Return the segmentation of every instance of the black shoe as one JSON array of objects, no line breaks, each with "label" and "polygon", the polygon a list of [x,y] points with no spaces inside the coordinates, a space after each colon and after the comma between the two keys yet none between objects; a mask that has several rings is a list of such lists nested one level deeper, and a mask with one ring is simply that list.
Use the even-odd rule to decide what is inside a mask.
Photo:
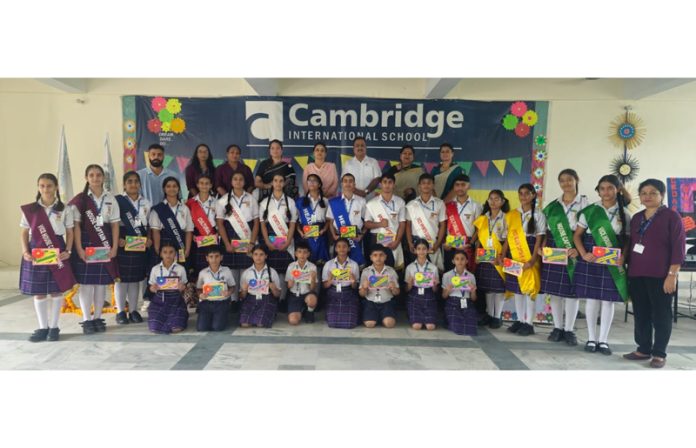
[{"label": "black shoe", "polygon": [[597,351],[597,346],[595,341],[587,341],[584,349],[586,352],[593,353]]},{"label": "black shoe", "polygon": [[554,342],[558,342],[564,339],[564,332],[562,329],[554,328],[550,335],[546,338],[550,341]]},{"label": "black shoe", "polygon": [[315,321],[315,313],[316,312],[312,311],[305,310],[305,311],[303,314],[303,321],[306,323],[314,323]]},{"label": "black shoe", "polygon": [[489,324],[489,328],[492,329],[498,329],[502,326],[502,322],[500,319],[496,318],[491,318],[491,320]]},{"label": "black shoe", "polygon": [[520,328],[517,333],[520,336],[527,336],[532,335],[535,333],[534,328],[531,324],[524,323]]},{"label": "black shoe", "polygon": [[483,327],[481,326],[485,326],[489,325],[492,319],[487,313],[485,316],[481,318],[477,321],[477,325]]},{"label": "black shoe", "polygon": [[47,340],[50,341],[58,341],[59,339],[59,332],[60,332],[59,328],[49,328]]},{"label": "black shoe", "polygon": [[94,321],[90,320],[87,320],[79,323],[82,326],[83,330],[83,334],[94,334],[96,331],[94,325]]},{"label": "black shoe", "polygon": [[135,323],[141,323],[143,322],[143,318],[141,316],[138,312],[139,311],[134,311],[130,313],[129,314],[129,318],[130,322]]},{"label": "black shoe", "polygon": [[95,332],[104,332],[106,331],[106,327],[105,320],[100,318],[101,319],[95,319],[91,322],[93,322]]},{"label": "black shoe", "polygon": [[564,339],[568,346],[576,346],[578,345],[577,338],[574,332],[570,331],[564,331]]},{"label": "black shoe", "polygon": [[612,354],[612,352],[607,343],[599,343],[598,346],[597,351],[598,351],[602,354],[608,356]]},{"label": "black shoe", "polygon": [[128,324],[129,322],[128,316],[127,315],[125,311],[120,311],[122,312],[117,313],[116,318],[116,323],[119,324]]},{"label": "black shoe", "polygon": [[39,329],[35,330],[29,338],[28,340],[32,342],[38,342],[45,341],[47,337],[49,332],[48,328],[44,329]]},{"label": "black shoe", "polygon": [[522,328],[523,324],[521,321],[516,321],[506,330],[512,333],[516,333]]}]

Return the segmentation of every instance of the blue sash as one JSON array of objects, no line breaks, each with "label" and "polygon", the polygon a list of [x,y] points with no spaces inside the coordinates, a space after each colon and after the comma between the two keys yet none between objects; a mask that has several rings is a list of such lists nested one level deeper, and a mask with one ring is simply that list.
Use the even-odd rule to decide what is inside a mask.
[{"label": "blue sash", "polygon": [[[340,196],[329,200],[329,205],[331,209],[338,228],[345,226],[353,225],[351,222],[342,197]],[[350,247],[350,253],[349,257],[359,265],[363,265],[365,261],[361,245],[350,239],[348,239]]]},{"label": "blue sash", "polygon": [[125,234],[120,236],[147,236],[147,229],[141,222],[141,225],[136,227],[135,224],[135,219],[138,215],[137,211],[133,206],[132,202],[128,198],[123,195],[116,195],[116,199],[119,205],[121,222],[120,225],[125,228]]},{"label": "blue sash", "polygon": [[[304,239],[309,243],[311,251],[311,261],[316,262],[320,261],[324,262],[329,259],[328,248],[326,237],[326,235],[322,235],[322,236]],[[312,211],[311,206],[306,207],[302,207],[303,198],[298,198],[296,201],[296,206],[299,211],[299,215],[302,225],[319,225],[321,231],[321,225],[326,223],[320,223],[312,224]]]},{"label": "blue sash", "polygon": [[184,230],[180,226],[174,214],[167,203],[161,202],[151,209],[156,212],[162,224],[162,229],[163,237],[174,242],[178,250],[185,250]]}]

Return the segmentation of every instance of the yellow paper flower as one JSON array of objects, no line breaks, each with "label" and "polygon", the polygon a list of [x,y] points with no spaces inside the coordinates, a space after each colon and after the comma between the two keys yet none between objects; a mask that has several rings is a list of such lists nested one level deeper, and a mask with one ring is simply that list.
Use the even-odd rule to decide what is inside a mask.
[{"label": "yellow paper flower", "polygon": [[186,124],[184,120],[180,118],[176,118],[171,121],[171,125],[170,127],[172,132],[179,134],[183,133],[184,132],[186,128]]},{"label": "yellow paper flower", "polygon": [[527,110],[522,117],[522,122],[531,127],[535,125],[536,124],[538,120],[538,116],[536,112],[532,110]]},{"label": "yellow paper flower", "polygon": [[174,98],[167,100],[166,107],[166,109],[173,114],[176,114],[180,112],[182,107],[181,108],[181,103],[178,99]]},{"label": "yellow paper flower", "polygon": [[161,131],[164,132],[169,132],[171,129],[171,122],[163,122],[161,126]]}]

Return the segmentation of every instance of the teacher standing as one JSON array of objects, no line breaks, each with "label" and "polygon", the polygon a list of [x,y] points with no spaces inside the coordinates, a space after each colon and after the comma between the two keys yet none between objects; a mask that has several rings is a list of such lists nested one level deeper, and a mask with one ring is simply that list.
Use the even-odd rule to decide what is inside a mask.
[{"label": "teacher standing", "polygon": [[269,152],[270,158],[263,161],[259,164],[256,174],[255,181],[255,185],[260,191],[258,201],[270,195],[272,190],[272,183],[274,175],[282,175],[285,181],[284,186],[284,192],[290,199],[296,199],[298,195],[298,190],[295,171],[290,162],[283,161],[283,145],[280,140],[274,139],[269,143]]}]

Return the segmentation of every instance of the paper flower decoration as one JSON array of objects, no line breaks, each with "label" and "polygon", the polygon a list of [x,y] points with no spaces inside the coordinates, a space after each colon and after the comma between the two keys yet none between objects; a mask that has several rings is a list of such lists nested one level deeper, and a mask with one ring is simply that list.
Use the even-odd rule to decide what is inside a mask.
[{"label": "paper flower decoration", "polygon": [[538,146],[545,146],[547,142],[547,138],[543,135],[538,135],[535,139],[535,144]]},{"label": "paper flower decoration", "polygon": [[133,156],[131,155],[127,155],[129,156],[126,156],[125,160],[127,164],[132,164],[133,162]]},{"label": "paper flower decoration", "polygon": [[538,120],[538,116],[536,112],[532,110],[527,110],[522,117],[522,122],[528,126],[532,127],[536,124]]},{"label": "paper flower decoration", "polygon": [[162,132],[170,132],[171,128],[171,122],[163,122],[161,128]]},{"label": "paper flower decoration", "polygon": [[511,114],[508,114],[503,117],[502,124],[505,129],[509,131],[511,131],[515,129],[518,124],[519,120],[518,118]]},{"label": "paper flower decoration", "polygon": [[156,134],[160,133],[162,125],[162,124],[159,119],[155,118],[148,120],[147,125],[149,131]]},{"label": "paper flower decoration", "polygon": [[628,111],[614,119],[610,126],[610,133],[609,137],[613,144],[620,148],[625,148],[630,150],[635,148],[641,144],[645,136],[646,132],[642,119],[636,114]]},{"label": "paper flower decoration", "polygon": [[544,150],[537,150],[535,154],[535,158],[538,162],[542,162],[545,160],[546,156],[546,151]]},{"label": "paper flower decoration", "polygon": [[505,311],[502,316],[504,320],[510,320],[512,316],[512,313],[509,311]]},{"label": "paper flower decoration", "polygon": [[519,117],[523,117],[523,116],[527,111],[527,104],[521,101],[516,101],[518,102],[513,103],[511,107],[511,112],[514,116]]},{"label": "paper flower decoration", "polygon": [[512,321],[513,320],[517,320],[518,317],[516,312],[513,312],[511,316]]},{"label": "paper flower decoration", "polygon": [[125,141],[125,148],[131,150],[135,148],[135,141],[132,137],[128,137]]},{"label": "paper flower decoration", "polygon": [[174,98],[170,99],[166,102],[166,110],[173,114],[178,114],[181,110],[182,108],[181,103],[178,99]]},{"label": "paper flower decoration", "polygon": [[611,173],[619,177],[624,184],[635,179],[639,171],[639,163],[636,158],[628,154],[624,154],[613,159],[610,165]]},{"label": "paper flower decoration", "polygon": [[128,120],[124,122],[124,130],[129,133],[131,133],[135,132],[135,122],[132,120]]},{"label": "paper flower decoration", "polygon": [[536,182],[534,182],[533,185],[537,193],[541,191],[542,189],[542,185],[540,183]]},{"label": "paper flower decoration", "polygon": [[159,118],[161,122],[171,122],[174,117],[174,116],[171,112],[166,109],[162,109],[158,114],[158,118]]},{"label": "paper flower decoration", "polygon": [[521,138],[523,138],[530,134],[530,128],[527,124],[523,123],[518,123],[514,131],[517,136]]},{"label": "paper flower decoration", "polygon": [[177,134],[180,134],[184,132],[186,128],[186,124],[184,120],[180,118],[176,118],[171,121],[171,131]]},{"label": "paper flower decoration", "polygon": [[553,319],[552,314],[546,314],[546,318],[547,322],[551,323]]},{"label": "paper flower decoration", "polygon": [[534,175],[537,179],[541,179],[543,176],[544,172],[543,168],[540,167],[536,169],[535,168]]},{"label": "paper flower decoration", "polygon": [[152,109],[156,112],[158,112],[165,108],[167,103],[165,99],[162,97],[157,97],[152,99],[151,103]]},{"label": "paper flower decoration", "polygon": [[543,321],[545,320],[545,316],[544,313],[537,313],[536,317],[538,321]]}]

